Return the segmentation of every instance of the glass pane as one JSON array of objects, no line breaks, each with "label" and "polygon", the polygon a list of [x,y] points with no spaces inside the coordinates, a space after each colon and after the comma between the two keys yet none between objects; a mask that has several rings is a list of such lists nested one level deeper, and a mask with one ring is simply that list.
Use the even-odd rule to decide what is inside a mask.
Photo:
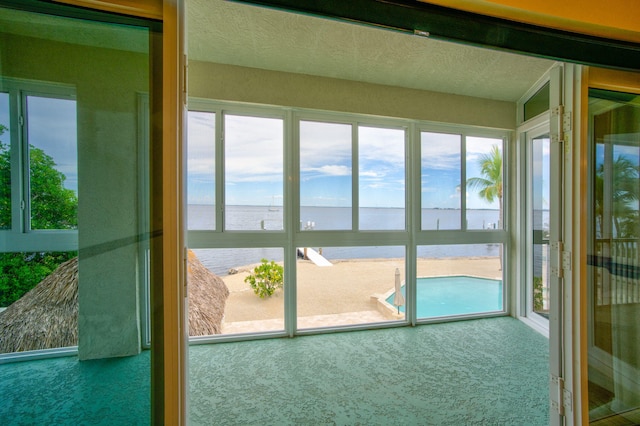
[{"label": "glass pane", "polygon": [[[297,267],[297,303],[298,325],[300,329],[350,325],[400,320],[404,319],[404,309],[405,249],[400,246],[386,246],[370,247],[343,247],[299,248]],[[397,287],[399,296],[394,296]]]},{"label": "glass pane", "polygon": [[187,214],[188,230],[216,230],[215,191],[215,113],[194,111],[188,111],[187,161]]},{"label": "glass pane", "polygon": [[190,319],[190,336],[278,331],[284,330],[284,252],[282,248],[234,248],[230,249],[191,249],[189,256],[190,272],[188,277],[190,290],[189,310],[199,312],[202,318],[215,319],[214,324],[209,325]]},{"label": "glass pane", "polygon": [[422,191],[422,217],[421,221],[423,230],[438,230],[461,229],[461,135],[421,132],[422,169],[421,173]]},{"label": "glass pane", "polygon": [[11,217],[11,181],[10,158],[10,131],[9,108],[9,97],[8,93],[0,92],[0,229],[11,229],[12,224]]},{"label": "glass pane", "polygon": [[592,123],[590,175],[590,223],[588,227],[588,253],[589,317],[588,380],[590,422],[605,418],[613,424],[637,424],[637,414],[640,407],[640,316],[640,217],[640,111],[638,96],[590,89],[589,110]]},{"label": "glass pane", "polygon": [[547,82],[544,86],[537,91],[534,95],[525,102],[524,107],[524,120],[526,121],[548,110],[549,110],[550,100],[550,94],[549,83]]},{"label": "glass pane", "polygon": [[300,227],[304,230],[343,230],[352,228],[352,125],[320,122],[300,121]]},{"label": "glass pane", "polygon": [[532,237],[533,247],[533,256],[532,261],[533,269],[531,298],[533,311],[548,318],[549,310],[549,290],[550,278],[549,255],[549,221],[550,167],[550,140],[548,134],[532,139],[532,205],[533,233]]},{"label": "glass pane", "polygon": [[225,115],[224,120],[225,166],[225,230],[283,230],[283,217],[283,119],[272,118]]},{"label": "glass pane", "polygon": [[[162,197],[161,181],[149,177],[150,170],[158,170],[146,154],[162,147],[148,146],[152,118],[141,99],[150,95],[150,31],[141,20],[124,25],[107,23],[115,16],[102,14],[103,23],[0,8],[0,82],[12,94],[11,107],[23,120],[20,137],[12,141],[20,158],[12,158],[13,176],[20,176],[27,211],[31,208],[31,228],[39,232],[0,232],[0,295],[6,297],[0,306],[12,302],[0,315],[0,350],[3,360],[22,360],[1,366],[2,404],[0,418],[16,424],[150,424],[151,412],[151,351],[144,349],[144,329],[149,317],[141,316],[147,267],[144,256],[149,246],[149,217],[161,217],[149,207],[149,193]],[[5,96],[0,99],[0,123],[6,119]],[[40,359],[52,352],[63,357]],[[155,269],[154,276],[162,280],[162,270]],[[62,12],[53,4],[44,7]],[[153,236],[162,236],[161,226]],[[0,138],[6,144],[8,132]]]},{"label": "glass pane", "polygon": [[502,147],[503,143],[502,139],[474,137],[466,137],[466,172],[467,178],[466,182],[467,190],[466,204],[467,210],[467,229],[502,229],[503,204],[502,192],[503,184]]},{"label": "glass pane", "polygon": [[398,129],[389,129],[360,126],[358,130],[359,166],[359,228],[365,230],[400,230],[405,228],[405,152],[404,148],[405,138],[405,131]]},{"label": "glass pane", "polygon": [[475,244],[473,245],[450,245],[418,246],[417,271],[417,318],[427,318],[452,316],[501,311],[503,310],[503,289],[501,256],[502,252],[502,244]]},{"label": "glass pane", "polygon": [[28,130],[31,209],[31,229],[77,229],[78,181],[76,100],[27,96],[27,116]]}]

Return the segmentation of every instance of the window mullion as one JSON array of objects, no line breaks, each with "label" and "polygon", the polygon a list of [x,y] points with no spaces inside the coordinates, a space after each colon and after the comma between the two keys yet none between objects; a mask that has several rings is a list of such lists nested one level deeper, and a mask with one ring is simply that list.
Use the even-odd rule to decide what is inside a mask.
[{"label": "window mullion", "polygon": [[407,182],[405,187],[406,195],[406,209],[409,213],[407,224],[407,230],[409,234],[409,245],[406,250],[406,272],[405,288],[406,296],[405,305],[406,321],[415,327],[417,320],[416,300],[417,278],[417,250],[416,235],[420,232],[422,225],[421,221],[422,201],[421,188],[422,158],[420,132],[418,125],[414,122],[408,128],[408,141],[407,148],[405,152],[406,160],[406,178]]},{"label": "window mullion", "polygon": [[221,232],[225,229],[224,215],[225,189],[225,172],[224,145],[225,141],[224,134],[225,130],[224,123],[224,110],[220,109],[215,112],[215,137],[214,141],[215,145],[215,205],[216,205],[215,214],[216,231]]},{"label": "window mullion", "polygon": [[21,111],[21,103],[20,92],[15,89],[9,89],[9,110],[10,130],[9,139],[10,161],[11,195],[11,229],[13,233],[20,233],[24,232],[23,223],[22,200],[23,200],[23,174],[21,145],[22,137],[22,129],[20,117]]},{"label": "window mullion", "polygon": [[359,198],[359,157],[358,124],[354,122],[352,125],[352,200],[351,204],[352,220],[352,230],[356,231],[360,229],[359,222],[359,207],[360,203]]},{"label": "window mullion", "polygon": [[283,153],[284,157],[283,220],[283,225],[287,243],[284,249],[284,316],[285,333],[292,338],[297,328],[297,249],[294,236],[299,224],[299,188],[297,176],[299,176],[299,150],[298,135],[295,117],[291,110],[287,110],[284,119],[284,136]]},{"label": "window mullion", "polygon": [[461,182],[460,186],[461,208],[461,230],[466,232],[468,225],[467,217],[466,198],[467,187],[466,182],[467,178],[466,174],[466,141],[467,135],[462,133],[461,138],[461,171]]},{"label": "window mullion", "polygon": [[19,93],[19,107],[18,116],[19,128],[19,136],[17,146],[18,158],[17,156],[19,178],[17,182],[19,188],[18,192],[20,213],[19,214],[19,229],[21,233],[26,233],[31,231],[31,225],[30,221],[31,213],[30,176],[29,139],[28,123],[29,119],[28,114],[27,95],[21,91]]}]

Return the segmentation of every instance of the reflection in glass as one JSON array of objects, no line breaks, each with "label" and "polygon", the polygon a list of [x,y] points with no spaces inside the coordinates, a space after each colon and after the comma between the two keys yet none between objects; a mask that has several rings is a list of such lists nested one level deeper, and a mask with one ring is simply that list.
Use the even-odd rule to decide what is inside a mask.
[{"label": "reflection in glass", "polygon": [[640,305],[640,217],[640,109],[635,95],[590,89],[589,110],[592,121],[589,205],[591,209],[588,230],[588,257],[589,319],[588,381],[590,422],[605,418],[615,424],[636,424],[640,407]]},{"label": "reflection in glass", "polygon": [[216,225],[215,204],[215,113],[194,111],[188,111],[187,161],[187,215],[188,229],[201,230],[215,230]]},{"label": "reflection in glass", "polygon": [[77,229],[77,208],[78,178],[76,104],[74,100],[27,96],[27,115],[29,152],[31,229]]},{"label": "reflection in glass", "polygon": [[461,135],[421,132],[421,148],[422,156],[421,160],[422,208],[422,230],[428,230],[461,229]]},{"label": "reflection in glass", "polygon": [[300,225],[302,230],[343,230],[352,228],[352,219],[351,215],[352,199],[352,126],[347,124],[300,121]]},{"label": "reflection in glass", "polygon": [[446,245],[418,246],[417,269],[417,318],[429,318],[464,315],[490,312],[503,311],[503,285],[501,261],[502,244],[476,244],[472,245]]},{"label": "reflection in glass", "polygon": [[[203,305],[201,301],[194,298],[190,302],[190,310],[198,308],[208,309],[218,318],[224,317],[220,332],[209,334],[233,334],[284,330],[284,250],[280,248],[234,248],[230,249],[191,249],[190,260],[195,259],[206,269],[201,275],[189,274],[189,286],[208,285],[205,280],[215,280],[214,290],[204,290],[209,295],[207,304]],[[207,335],[207,333],[196,332],[190,335]],[[273,290],[271,295],[263,292]]]},{"label": "reflection in glass", "polygon": [[[466,137],[466,156],[467,196],[466,200],[467,214],[467,229],[502,229],[503,205],[503,190],[502,139],[475,137]],[[482,222],[469,220],[472,211],[484,211],[485,215]]]},{"label": "reflection in glass", "polygon": [[[26,222],[23,228],[1,233],[0,294],[21,297],[0,314],[0,346],[25,352],[2,359],[21,360],[3,366],[2,390],[11,389],[12,396],[4,401],[2,421],[17,424],[58,424],[72,421],[79,424],[149,424],[151,416],[151,351],[144,348],[148,308],[144,303],[143,281],[151,272],[156,284],[162,283],[162,264],[157,261],[156,243],[150,250],[151,263],[143,255],[149,246],[149,217],[163,218],[148,206],[149,193],[162,199],[162,181],[149,175],[162,166],[149,163],[148,151],[158,153],[153,159],[162,158],[156,138],[148,138],[151,127],[162,133],[161,125],[145,107],[142,94],[155,93],[150,80],[150,31],[143,21],[129,21],[129,25],[111,24],[116,16],[79,12],[100,22],[22,11],[0,7],[0,81],[11,93],[10,111],[13,122],[23,122],[19,132],[13,131],[11,172],[21,180],[12,186],[24,194],[24,209],[14,208],[13,224]],[[23,2],[28,9],[44,8],[52,13],[65,13],[66,8]],[[0,98],[0,122],[6,119],[5,95]],[[153,383],[163,383],[162,370],[156,368]],[[163,236],[163,229],[158,224],[154,235]],[[8,132],[0,136],[3,143],[8,143]],[[154,354],[154,360],[162,359],[162,352]],[[35,353],[30,350],[44,348],[48,351]],[[162,305],[157,292],[155,306]],[[51,356],[72,354],[76,355],[42,359]]]},{"label": "reflection in glass", "polygon": [[399,230],[405,228],[405,152],[404,148],[405,136],[404,130],[367,127],[359,126],[358,131],[359,177],[359,228],[365,230]]},{"label": "reflection in glass", "polygon": [[9,108],[9,97],[8,93],[0,92],[0,229],[11,229],[12,224],[11,219],[11,184],[10,161],[10,131]]},{"label": "reflection in glass", "polygon": [[549,205],[550,183],[550,140],[548,135],[545,135],[532,139],[532,196],[533,256],[532,261],[533,269],[531,298],[533,311],[548,318],[549,310],[549,289],[550,279],[549,256]]},{"label": "reflection in glass", "polygon": [[405,249],[400,246],[383,246],[381,247],[330,247],[302,248],[298,249],[297,275],[297,302],[298,328],[302,329],[323,327],[342,326],[400,320],[404,320],[404,301],[399,302],[399,306],[394,305],[393,293],[396,287],[400,288],[404,285],[405,273]]},{"label": "reflection in glass", "polygon": [[283,219],[283,151],[284,147],[283,136],[283,119],[273,118],[226,115],[224,119],[225,177],[225,230],[248,230],[275,229]]},{"label": "reflection in glass", "polygon": [[541,114],[549,109],[550,101],[550,83],[548,82],[543,86],[530,98],[524,103],[524,122],[536,116]]}]

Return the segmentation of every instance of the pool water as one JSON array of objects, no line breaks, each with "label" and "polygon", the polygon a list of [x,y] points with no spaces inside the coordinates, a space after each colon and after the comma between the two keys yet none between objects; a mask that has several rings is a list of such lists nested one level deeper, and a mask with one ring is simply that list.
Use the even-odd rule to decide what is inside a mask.
[{"label": "pool water", "polygon": [[[503,311],[503,286],[501,280],[464,276],[448,276],[444,277],[437,277],[417,278],[417,318],[426,318],[477,313]],[[393,292],[385,301],[393,306]],[[406,307],[402,306],[399,312],[404,312]],[[403,285],[401,293],[405,294],[405,289]]]}]

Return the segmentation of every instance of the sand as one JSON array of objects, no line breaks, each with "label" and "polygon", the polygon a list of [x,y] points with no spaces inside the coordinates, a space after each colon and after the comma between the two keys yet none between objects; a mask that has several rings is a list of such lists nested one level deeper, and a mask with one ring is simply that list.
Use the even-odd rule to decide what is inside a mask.
[{"label": "sand", "polygon": [[[355,260],[332,261],[333,266],[321,267],[307,260],[297,260],[297,317],[304,317],[379,311],[375,297],[393,291],[395,271],[398,267],[404,281],[404,259],[358,259]],[[282,320],[284,316],[284,291],[279,289],[271,298],[260,299],[243,279],[252,271],[252,265],[237,268],[239,273],[221,277],[229,288],[230,292],[225,311],[225,323],[262,320]],[[420,259],[417,264],[417,273],[418,277],[457,275],[461,274],[496,279],[501,279],[502,274],[498,258],[470,258]]]}]

